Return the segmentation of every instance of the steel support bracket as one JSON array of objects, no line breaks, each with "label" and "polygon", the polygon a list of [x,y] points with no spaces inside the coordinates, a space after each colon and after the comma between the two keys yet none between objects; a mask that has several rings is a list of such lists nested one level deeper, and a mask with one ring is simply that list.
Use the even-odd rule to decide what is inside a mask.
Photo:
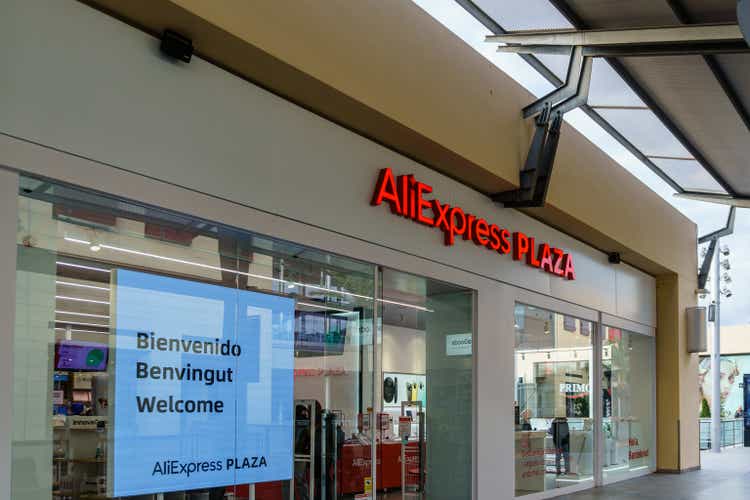
[{"label": "steel support bracket", "polygon": [[733,234],[736,211],[736,206],[731,206],[725,227],[716,231],[710,233],[703,236],[698,239],[698,244],[709,242],[709,246],[705,256],[704,256],[698,272],[698,290],[704,290],[709,276],[711,262],[716,251],[719,238]]},{"label": "steel support bracket", "polygon": [[565,84],[524,108],[522,114],[525,119],[536,115],[535,131],[524,166],[520,172],[520,184],[518,188],[494,194],[490,198],[508,208],[533,207],[544,206],[554,164],[563,117],[565,113],[586,104],[590,87],[593,59],[584,55],[583,47],[575,46],[572,50]]}]

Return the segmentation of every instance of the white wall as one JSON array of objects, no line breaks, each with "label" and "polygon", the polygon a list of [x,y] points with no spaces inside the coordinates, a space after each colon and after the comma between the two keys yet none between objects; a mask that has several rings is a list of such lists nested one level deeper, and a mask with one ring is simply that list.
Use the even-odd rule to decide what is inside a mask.
[{"label": "white wall", "polygon": [[388,372],[418,374],[426,374],[426,350],[425,331],[384,324],[382,328],[382,372]]},{"label": "white wall", "polygon": [[[0,67],[4,68],[0,83],[0,132],[57,148],[124,169],[405,252],[643,323],[655,326],[655,280],[625,265],[610,266],[605,255],[516,211],[498,208],[487,197],[287,102],[196,58],[188,65],[167,62],[158,54],[156,39],[72,0],[7,0],[0,23]],[[442,245],[440,232],[391,215],[386,208],[368,206],[379,169],[388,166],[400,173],[412,173],[435,188],[436,197],[512,230],[520,230],[573,253],[578,279],[571,283],[460,240],[453,248]]]}]

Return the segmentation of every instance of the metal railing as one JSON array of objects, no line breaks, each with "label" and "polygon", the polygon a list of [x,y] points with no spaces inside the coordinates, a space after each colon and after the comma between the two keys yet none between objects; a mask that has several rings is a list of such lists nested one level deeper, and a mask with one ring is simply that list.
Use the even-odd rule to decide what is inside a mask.
[{"label": "metal railing", "polygon": [[[744,445],[744,435],[743,418],[737,419],[722,419],[721,426],[721,447],[727,447],[740,446]],[[711,449],[711,418],[699,418],[700,440],[700,450]]]}]

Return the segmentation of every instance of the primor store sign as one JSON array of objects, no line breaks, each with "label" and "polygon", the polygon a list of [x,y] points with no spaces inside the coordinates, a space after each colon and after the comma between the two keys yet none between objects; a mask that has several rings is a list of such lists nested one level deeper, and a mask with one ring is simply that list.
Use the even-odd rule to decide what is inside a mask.
[{"label": "primor store sign", "polygon": [[490,223],[484,218],[465,212],[462,208],[441,202],[436,198],[426,199],[425,195],[432,193],[433,189],[430,185],[417,181],[413,175],[405,175],[395,176],[390,168],[381,169],[370,205],[377,206],[387,202],[392,213],[430,227],[438,228],[443,232],[445,245],[452,246],[458,238],[472,242],[477,245],[500,254],[512,254],[513,260],[524,261],[528,265],[569,280],[575,280],[575,271],[572,256],[563,250],[543,242],[537,243],[534,237],[530,237],[519,231],[511,233],[508,229]]}]

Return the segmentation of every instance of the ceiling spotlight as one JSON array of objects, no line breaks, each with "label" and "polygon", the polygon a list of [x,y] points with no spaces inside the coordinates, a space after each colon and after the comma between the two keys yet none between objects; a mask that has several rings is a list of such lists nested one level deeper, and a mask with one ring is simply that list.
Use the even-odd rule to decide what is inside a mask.
[{"label": "ceiling spotlight", "polygon": [[724,297],[728,298],[732,296],[732,293],[730,289],[726,288],[724,288],[721,292],[721,293]]},{"label": "ceiling spotlight", "polygon": [[724,270],[728,270],[727,271],[731,269],[731,266],[729,260],[724,260],[722,261],[721,262],[721,266]]},{"label": "ceiling spotlight", "polygon": [[100,251],[102,247],[101,246],[99,242],[95,239],[92,239],[89,248],[92,252],[96,252]]},{"label": "ceiling spotlight", "polygon": [[722,255],[726,256],[730,255],[730,250],[728,246],[725,245],[721,247],[720,251]]},{"label": "ceiling spotlight", "polygon": [[724,273],[722,276],[722,280],[726,283],[731,283],[732,281],[731,277],[728,273]]}]

